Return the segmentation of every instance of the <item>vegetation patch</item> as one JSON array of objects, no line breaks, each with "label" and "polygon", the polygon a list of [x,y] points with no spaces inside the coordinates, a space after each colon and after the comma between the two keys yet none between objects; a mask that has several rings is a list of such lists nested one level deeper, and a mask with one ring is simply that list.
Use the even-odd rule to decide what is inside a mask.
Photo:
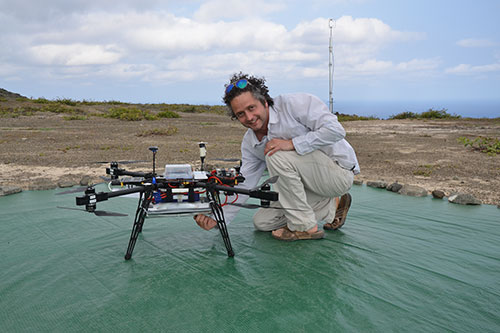
[{"label": "vegetation patch", "polygon": [[60,151],[64,153],[65,153],[70,150],[77,149],[81,148],[79,147],[81,146],[68,146],[63,148],[57,149]]},{"label": "vegetation patch", "polygon": [[500,154],[500,141],[498,138],[488,137],[484,137],[480,136],[473,139],[471,139],[464,137],[460,137],[456,140],[461,143],[466,147],[470,147],[474,150],[482,152],[487,154],[491,156],[496,156],[494,155]]},{"label": "vegetation patch", "polygon": [[42,97],[43,98],[33,99],[32,98],[32,102],[36,103],[37,104],[48,104],[53,103],[53,102],[47,99]]},{"label": "vegetation patch", "polygon": [[75,106],[80,102],[76,101],[73,101],[75,100],[64,98],[66,99],[58,99],[55,101],[61,104],[71,106]]},{"label": "vegetation patch", "polygon": [[79,120],[87,120],[88,118],[87,116],[83,115],[70,115],[68,116],[63,116],[63,119],[68,121]]},{"label": "vegetation patch", "polygon": [[368,120],[378,120],[380,119],[374,116],[367,116],[369,117],[363,116],[359,116],[355,114],[351,115],[347,114],[342,114],[336,113],[339,122],[349,121]]},{"label": "vegetation patch", "polygon": [[434,165],[424,164],[426,165],[419,165],[416,170],[413,171],[413,175],[419,176],[430,177],[435,167]]},{"label": "vegetation patch", "polygon": [[81,113],[82,111],[78,109],[73,108],[57,103],[52,103],[50,104],[44,105],[40,110],[40,111],[60,114],[68,114]]},{"label": "vegetation patch", "polygon": [[226,107],[221,105],[216,105],[212,106],[208,105],[202,105],[180,104],[160,104],[164,109],[177,112],[190,113],[213,113],[222,115],[226,113]]},{"label": "vegetation patch", "polygon": [[141,137],[152,136],[171,136],[177,133],[178,132],[178,128],[174,126],[168,126],[167,128],[163,128],[159,129],[158,128],[144,131],[137,135],[137,136]]},{"label": "vegetation patch", "polygon": [[127,108],[129,107],[116,107],[108,110],[108,113],[103,115],[103,117],[129,121],[152,120],[157,120],[160,118],[147,110],[142,110],[135,107]]},{"label": "vegetation patch", "polygon": [[180,118],[180,116],[177,112],[170,110],[165,110],[160,112],[156,115],[160,118]]},{"label": "vegetation patch", "polygon": [[407,111],[394,115],[390,116],[389,119],[458,119],[462,117],[453,113],[453,115],[448,113],[446,107],[440,110],[436,110],[431,108],[427,111],[420,113],[416,113]]}]

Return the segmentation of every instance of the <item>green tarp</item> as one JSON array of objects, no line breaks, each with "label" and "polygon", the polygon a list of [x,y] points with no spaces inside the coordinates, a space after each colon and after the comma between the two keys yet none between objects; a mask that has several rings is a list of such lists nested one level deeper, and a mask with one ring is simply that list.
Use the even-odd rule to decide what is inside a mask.
[{"label": "green tarp", "polygon": [[353,202],[346,225],[338,232],[328,232],[324,240],[286,243],[273,240],[269,233],[255,232],[251,220],[254,210],[243,210],[228,228],[235,254],[235,258],[228,258],[219,231],[204,231],[197,227],[191,217],[155,218],[147,219],[130,262],[123,259],[129,239],[137,200],[118,197],[98,205],[98,209],[129,213],[129,217],[98,217],[85,212],[57,209],[56,206],[74,206],[74,195],[54,196],[55,191],[24,192],[0,198],[0,332],[132,331],[211,332],[345,332],[500,332],[500,209],[494,206],[461,206],[430,198],[413,198],[363,186],[355,186],[352,191]]}]

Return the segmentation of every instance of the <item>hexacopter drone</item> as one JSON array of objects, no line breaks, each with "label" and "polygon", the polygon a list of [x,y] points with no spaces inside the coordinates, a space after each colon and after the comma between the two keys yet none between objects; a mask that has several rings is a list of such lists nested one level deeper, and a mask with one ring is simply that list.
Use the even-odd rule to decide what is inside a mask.
[{"label": "hexacopter drone", "polygon": [[[106,172],[111,178],[108,186],[111,191],[107,192],[96,192],[95,187],[91,185],[84,189],[84,196],[76,196],[76,205],[85,207],[84,211],[100,216],[126,216],[126,214],[97,210],[96,203],[116,197],[135,195],[139,200],[135,215],[134,222],[125,258],[127,260],[131,259],[135,244],[144,224],[145,218],[150,217],[181,215],[211,214],[216,221],[225,245],[229,258],[234,256],[222,208],[225,204],[231,204],[246,208],[269,207],[271,201],[278,201],[278,193],[271,190],[269,185],[277,181],[277,176],[266,180],[260,185],[252,189],[246,189],[234,187],[238,184],[243,182],[244,178],[239,172],[239,167],[228,169],[216,169],[209,172],[204,170],[204,160],[206,156],[206,143],[199,142],[201,165],[200,171],[193,171],[190,164],[166,164],[164,175],[157,175],[156,170],[156,154],[159,147],[150,147],[149,149],[153,154],[153,172],[132,172],[118,167],[118,162],[111,162]],[[261,200],[260,205],[235,203],[238,193]],[[74,193],[83,189],[78,189],[57,193],[59,194]],[[228,203],[228,197],[236,194],[236,198]],[[225,194],[225,201],[221,202],[220,193]],[[84,209],[65,207],[58,207],[67,209],[80,210]]]}]

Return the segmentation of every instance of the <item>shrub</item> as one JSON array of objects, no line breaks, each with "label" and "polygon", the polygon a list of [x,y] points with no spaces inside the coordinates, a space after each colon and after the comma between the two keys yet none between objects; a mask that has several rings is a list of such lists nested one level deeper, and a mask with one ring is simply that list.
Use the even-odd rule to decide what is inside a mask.
[{"label": "shrub", "polygon": [[338,118],[339,122],[348,121],[367,120],[378,120],[379,118],[372,116],[367,117],[365,116],[359,116],[355,114],[353,115],[344,114],[340,114],[336,113],[336,114]]},{"label": "shrub", "polygon": [[461,117],[458,115],[452,115],[447,113],[447,109],[444,108],[440,110],[436,110],[431,108],[427,111],[420,113],[416,113],[408,111],[403,112],[395,115],[390,116],[389,119],[457,119]]},{"label": "shrub", "polygon": [[499,138],[485,137],[480,136],[472,140],[465,137],[460,137],[456,140],[464,145],[465,147],[470,146],[474,150],[486,153],[491,156],[495,156],[496,154],[500,154],[500,142]]},{"label": "shrub", "polygon": [[58,102],[58,103],[70,106],[76,106],[78,102],[76,101],[71,100],[73,99],[57,99],[56,102]]},{"label": "shrub", "polygon": [[180,116],[177,112],[169,110],[165,110],[163,111],[159,112],[157,116],[161,118],[180,118]]},{"label": "shrub", "polygon": [[415,119],[419,116],[416,113],[408,111],[407,111],[394,115],[390,116],[389,119]]},{"label": "shrub", "polygon": [[109,113],[104,115],[104,117],[130,121],[151,120],[156,120],[159,118],[147,110],[141,110],[134,107],[130,108],[122,107],[115,107],[117,108],[112,108],[108,110]]},{"label": "shrub", "polygon": [[443,119],[456,118],[460,118],[460,116],[456,115],[451,115],[447,113],[447,109],[444,108],[440,110],[436,110],[431,108],[427,111],[421,113],[420,117],[426,119]]},{"label": "shrub", "polygon": [[60,113],[71,114],[79,112],[81,112],[80,110],[71,108],[57,103],[53,103],[51,104],[45,105],[39,110],[43,112]]},{"label": "shrub", "polygon": [[177,133],[178,132],[178,128],[174,126],[169,126],[166,128],[158,129],[158,128],[150,130],[143,131],[143,132],[137,135],[137,136],[141,137],[148,136],[171,136]]},{"label": "shrub", "polygon": [[71,115],[69,116],[64,116],[63,119],[68,121],[77,120],[86,120],[88,119],[87,116],[83,115]]},{"label": "shrub", "polygon": [[32,100],[34,103],[41,104],[47,104],[52,103],[52,102],[45,98],[41,97],[41,98],[34,99]]}]

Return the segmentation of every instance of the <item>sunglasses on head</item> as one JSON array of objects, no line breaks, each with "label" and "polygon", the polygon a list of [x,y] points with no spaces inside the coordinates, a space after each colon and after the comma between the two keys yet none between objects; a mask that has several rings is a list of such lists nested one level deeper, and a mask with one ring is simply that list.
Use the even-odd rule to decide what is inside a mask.
[{"label": "sunglasses on head", "polygon": [[227,94],[235,87],[236,87],[240,89],[244,89],[246,86],[250,84],[251,83],[247,80],[245,79],[241,79],[234,83],[230,83],[226,88],[225,93]]}]

